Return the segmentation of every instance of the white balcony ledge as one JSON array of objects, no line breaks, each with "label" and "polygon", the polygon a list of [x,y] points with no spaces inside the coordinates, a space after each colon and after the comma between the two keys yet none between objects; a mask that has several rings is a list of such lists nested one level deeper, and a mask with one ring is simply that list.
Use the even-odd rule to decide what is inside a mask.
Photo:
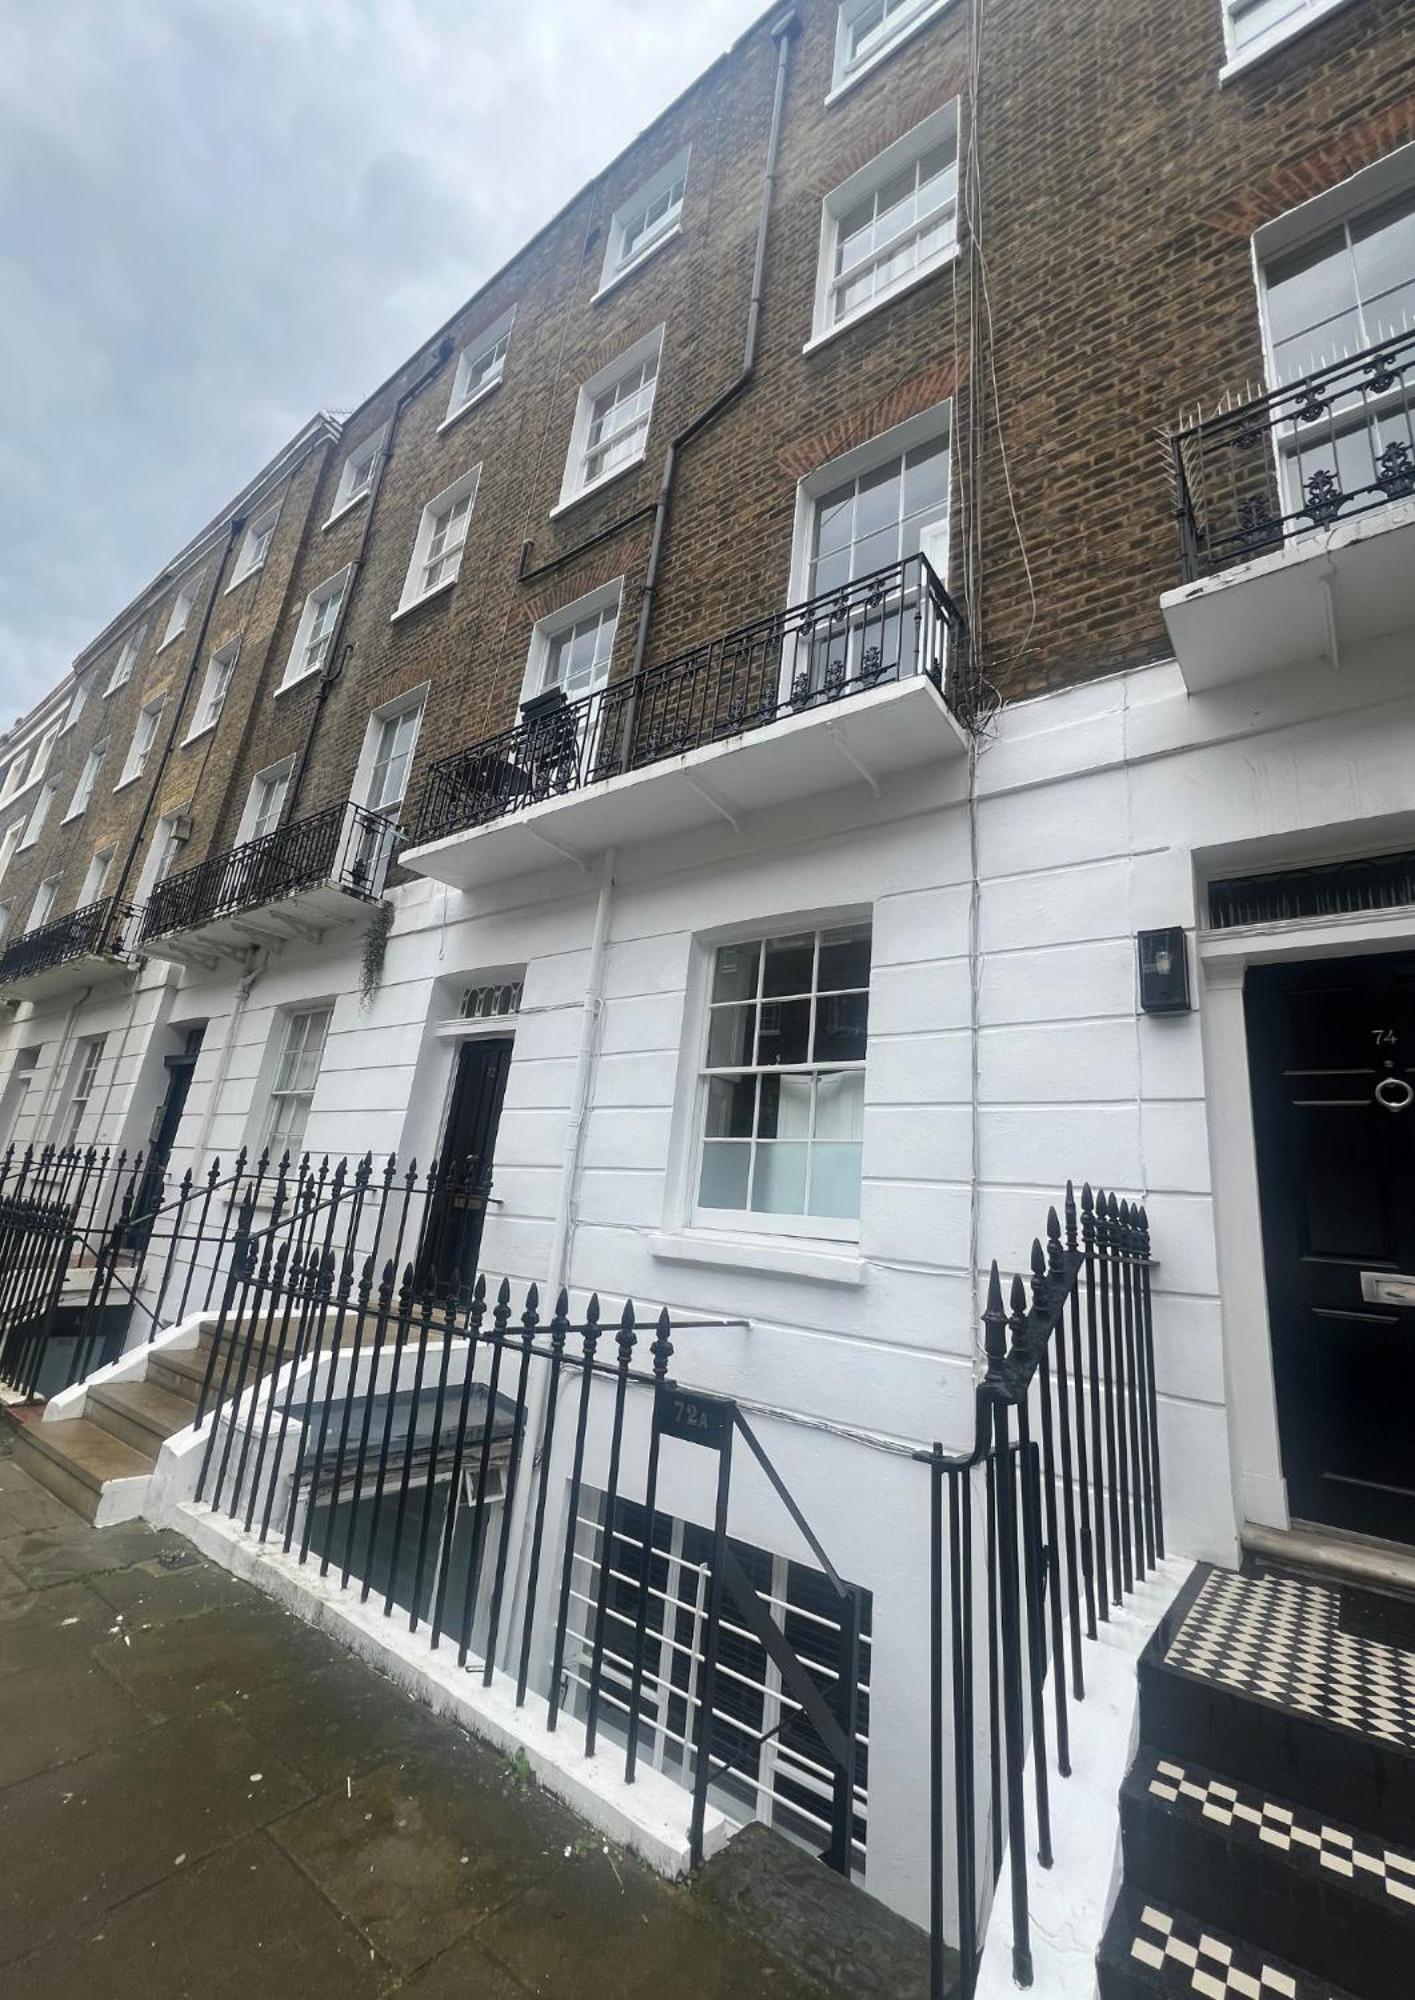
[{"label": "white balcony ledge", "polygon": [[1415,499],[1409,499],[1291,540],[1281,548],[1164,594],[1159,602],[1187,689],[1198,693],[1243,679],[1324,659],[1335,667],[1365,643],[1405,630],[1415,636]]},{"label": "white balcony ledge", "polygon": [[919,675],[773,722],[769,726],[543,799],[512,814],[404,851],[399,860],[410,871],[464,891],[570,861],[587,866],[608,848],[654,842],[726,823],[735,828],[755,812],[843,788],[864,787],[879,791],[893,775],[966,755],[967,737],[931,678]]},{"label": "white balcony ledge", "polygon": [[331,882],[276,896],[187,929],[145,939],[140,948],[145,957],[213,971],[222,961],[242,960],[253,945],[269,949],[295,942],[318,943],[328,931],[367,915],[371,907],[371,898]]},{"label": "white balcony ledge", "polygon": [[38,1002],[110,983],[132,973],[135,969],[132,960],[115,954],[84,952],[32,972],[6,974],[0,977],[0,999],[28,1002]]}]

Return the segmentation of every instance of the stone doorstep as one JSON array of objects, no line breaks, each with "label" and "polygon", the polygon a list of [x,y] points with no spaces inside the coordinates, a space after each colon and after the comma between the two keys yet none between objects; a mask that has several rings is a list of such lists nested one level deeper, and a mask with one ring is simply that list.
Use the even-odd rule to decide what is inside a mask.
[{"label": "stone doorstep", "polygon": [[[263,1547],[205,1504],[187,1500],[176,1505],[165,1523],[187,1537],[201,1553],[259,1589],[369,1663],[414,1696],[509,1757],[522,1753],[539,1784],[614,1842],[636,1854],[658,1873],[671,1879],[688,1875],[690,1795],[660,1772],[641,1766],[634,1785],[626,1785],[620,1774],[622,1753],[586,1759],[580,1727],[551,1731],[545,1725],[546,1703],[534,1693],[517,1709],[513,1687],[503,1674],[490,1688],[456,1664],[455,1654],[432,1653],[421,1635],[408,1633],[405,1620],[383,1618],[381,1604],[360,1604],[357,1592],[341,1591],[336,1575],[321,1579],[316,1570],[266,1543]],[[711,1806],[705,1822],[704,1856],[716,1854],[735,1833],[735,1823]]]},{"label": "stone doorstep", "polygon": [[1198,2000],[1355,2000],[1348,1991],[1227,1934],[1175,1906],[1172,1900],[1157,1902],[1124,1889],[1113,1913],[1097,1964],[1100,2000],[1139,2000],[1139,1996],[1191,1994]]}]

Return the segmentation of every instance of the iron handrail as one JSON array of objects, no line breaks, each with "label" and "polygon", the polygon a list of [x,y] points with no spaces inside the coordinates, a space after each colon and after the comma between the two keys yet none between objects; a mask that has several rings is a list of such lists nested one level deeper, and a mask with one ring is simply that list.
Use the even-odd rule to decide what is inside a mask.
[{"label": "iron handrail", "polygon": [[63,917],[19,935],[0,954],[0,984],[31,976],[82,956],[126,957],[120,932],[137,912],[130,906],[108,896],[85,904]]},{"label": "iron handrail", "polygon": [[316,886],[331,885],[371,898],[379,893],[398,830],[386,816],[343,801],[213,856],[168,878],[152,890],[142,931],[142,941],[194,929],[239,912],[283,899]]}]

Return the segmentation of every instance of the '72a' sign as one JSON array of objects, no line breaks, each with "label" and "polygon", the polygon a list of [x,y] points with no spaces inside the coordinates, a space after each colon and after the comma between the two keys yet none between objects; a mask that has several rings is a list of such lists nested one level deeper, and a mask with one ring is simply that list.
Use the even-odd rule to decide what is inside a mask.
[{"label": "'72a' sign", "polygon": [[664,1383],[659,1392],[658,1420],[661,1435],[719,1450],[726,1444],[731,1431],[733,1407],[730,1401],[677,1387],[674,1383]]}]

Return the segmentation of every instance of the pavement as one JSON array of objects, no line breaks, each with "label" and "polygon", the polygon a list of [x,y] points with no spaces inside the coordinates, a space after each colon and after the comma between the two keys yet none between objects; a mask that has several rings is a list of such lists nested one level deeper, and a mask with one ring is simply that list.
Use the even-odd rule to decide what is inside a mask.
[{"label": "pavement", "polygon": [[832,2000],[848,1988],[804,1974],[763,1939],[735,1926],[701,1889],[668,1884],[590,1830],[515,1767],[252,1589],[206,1561],[179,1536],[136,1523],[95,1531],[33,1482],[9,1457],[9,1428],[0,1423],[0,1994],[7,2000],[83,1994],[86,2000],[322,2000],[405,1994],[412,2000],[520,2000],[524,1995],[627,2000],[670,1992],[676,2000]]}]

